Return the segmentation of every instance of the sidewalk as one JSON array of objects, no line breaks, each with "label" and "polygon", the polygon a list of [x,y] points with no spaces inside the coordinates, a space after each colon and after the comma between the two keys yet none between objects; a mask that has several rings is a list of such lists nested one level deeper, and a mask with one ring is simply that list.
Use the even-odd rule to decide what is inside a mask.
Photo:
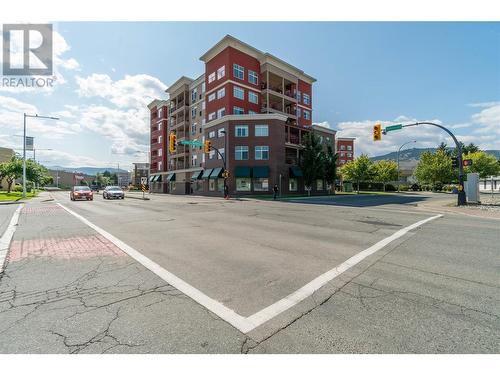
[{"label": "sidewalk", "polygon": [[0,353],[218,353],[239,352],[244,339],[239,332],[172,287],[124,253],[110,242],[46,197],[27,203],[21,211],[18,226],[11,243],[4,272],[0,277]]}]

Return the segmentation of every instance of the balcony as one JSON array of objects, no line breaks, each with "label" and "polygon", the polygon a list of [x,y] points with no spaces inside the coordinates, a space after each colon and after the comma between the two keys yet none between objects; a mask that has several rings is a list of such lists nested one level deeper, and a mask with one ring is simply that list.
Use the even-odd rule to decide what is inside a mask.
[{"label": "balcony", "polygon": [[185,108],[190,105],[189,104],[187,101],[182,101],[178,103],[176,104],[178,105],[172,106],[169,110],[169,114],[172,115],[173,115],[179,111],[180,109]]}]

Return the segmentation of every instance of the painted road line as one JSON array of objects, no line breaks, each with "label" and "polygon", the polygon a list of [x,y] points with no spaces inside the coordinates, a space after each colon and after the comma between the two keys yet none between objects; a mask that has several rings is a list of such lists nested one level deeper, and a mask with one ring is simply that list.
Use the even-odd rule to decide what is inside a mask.
[{"label": "painted road line", "polygon": [[380,241],[350,258],[345,262],[321,275],[310,282],[303,287],[292,293],[286,297],[249,317],[247,319],[254,326],[259,326],[294,306],[306,298],[310,296],[320,288],[363,260],[383,248],[390,243],[406,234],[410,231],[428,222],[443,216],[444,215],[438,215],[419,221],[396,232],[390,236]]},{"label": "painted road line", "polygon": [[130,246],[125,243],[103,229],[92,223],[82,216],[61,204],[57,203],[61,207],[110,241],[131,257],[171,285],[230,324],[241,332],[248,332],[255,328],[246,318],[238,314],[234,311],[228,308],[221,303],[209,297],[197,289],[168,271]]},{"label": "painted road line", "polygon": [[18,219],[19,219],[20,212],[23,206],[21,203],[14,213],[7,228],[0,239],[0,274],[3,272],[5,261],[9,248],[12,238],[17,228]]},{"label": "painted road line", "polygon": [[404,228],[355,255],[340,265],[314,279],[303,287],[279,301],[248,317],[244,317],[215,300],[176,276],[108,232],[94,224],[82,216],[61,204],[57,203],[61,207],[106,238],[127,254],[168,283],[243,333],[247,333],[294,306],[308,297],[329,282],[363,260],[410,231],[430,221],[443,216],[438,215],[422,220]]}]

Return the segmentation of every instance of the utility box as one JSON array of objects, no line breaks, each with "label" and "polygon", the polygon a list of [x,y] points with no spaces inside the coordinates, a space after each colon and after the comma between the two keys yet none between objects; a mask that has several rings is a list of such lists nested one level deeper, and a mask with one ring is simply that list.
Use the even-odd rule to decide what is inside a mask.
[{"label": "utility box", "polygon": [[467,201],[473,203],[479,203],[480,201],[479,182],[479,174],[477,173],[468,173],[467,176],[467,180],[465,184],[465,189]]}]

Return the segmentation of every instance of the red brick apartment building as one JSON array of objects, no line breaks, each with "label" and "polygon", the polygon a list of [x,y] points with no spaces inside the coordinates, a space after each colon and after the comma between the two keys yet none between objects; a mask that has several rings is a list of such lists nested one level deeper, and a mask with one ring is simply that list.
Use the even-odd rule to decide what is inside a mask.
[{"label": "red brick apartment building", "polygon": [[[227,158],[227,166],[230,176],[227,181],[231,195],[237,195],[271,193],[274,185],[278,185],[282,194],[304,193],[304,184],[298,162],[304,136],[312,131],[318,134],[325,147],[329,145],[335,150],[335,130],[312,124],[313,108],[312,85],[316,80],[301,70],[268,53],[263,52],[228,35],[199,58],[205,65],[205,73],[196,79],[181,77],[167,89],[169,100],[155,100],[148,105],[151,115],[151,164],[150,185],[153,191],[177,194],[222,195],[224,183],[222,176],[224,162],[215,150],[205,155],[201,147],[179,145],[174,153],[169,152],[169,134],[173,131],[178,141],[185,140],[209,141]],[[327,187],[324,181],[318,179],[312,188],[317,193],[325,192]]]},{"label": "red brick apartment building", "polygon": [[338,137],[336,141],[336,151],[338,154],[337,165],[341,166],[346,163],[354,159],[354,142],[355,138],[344,138]]}]

